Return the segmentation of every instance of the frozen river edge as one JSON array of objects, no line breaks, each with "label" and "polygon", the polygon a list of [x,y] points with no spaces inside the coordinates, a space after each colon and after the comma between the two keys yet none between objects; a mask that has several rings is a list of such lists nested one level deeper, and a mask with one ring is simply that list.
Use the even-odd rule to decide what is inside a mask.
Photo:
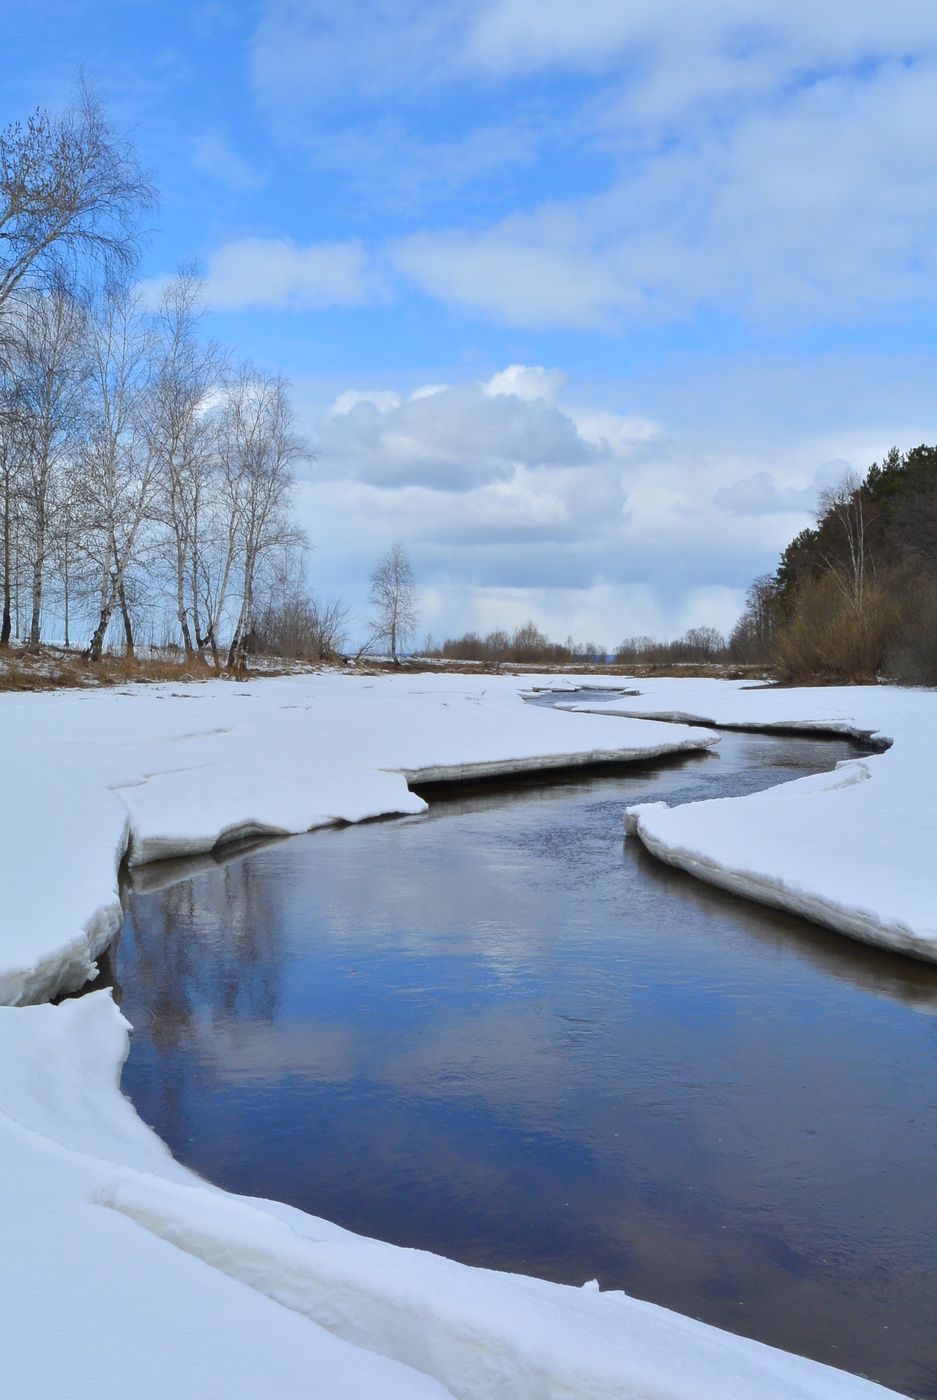
[{"label": "frozen river edge", "polygon": [[[4,1370],[11,1394],[34,1396],[176,1395],[555,1397],[856,1397],[889,1394],[878,1386],[625,1297],[480,1270],[358,1237],[284,1206],[229,1196],[178,1165],[118,1091],[129,1029],[106,992],[63,1004],[0,1006],[3,1074],[0,1078],[2,1298],[7,1329]],[[360,679],[326,675],[256,683],[3,698],[4,830],[0,853],[8,896],[0,920],[0,988],[7,1003],[36,1001],[81,982],[121,921],[116,879],[119,860],[200,853],[240,834],[300,832],[327,823],[424,810],[405,777],[424,782],[638,758],[709,746],[713,734],[637,719],[608,720],[523,706],[518,695],[537,678],[419,676]],[[895,754],[914,726],[895,721]],[[851,777],[849,790],[860,793],[875,783]],[[870,728],[882,733],[885,709]]]},{"label": "frozen river edge", "polygon": [[937,693],[888,687],[768,689],[705,680],[663,681],[643,682],[640,696],[588,706],[591,712],[730,728],[780,732],[805,731],[847,734],[884,751],[841,763],[833,773],[816,775],[745,797],[699,802],[671,810],[663,803],[637,805],[625,813],[625,831],[638,836],[655,857],[730,892],[804,917],[860,941],[928,961],[937,961],[937,883],[933,871],[937,837],[937,747],[934,743]]}]

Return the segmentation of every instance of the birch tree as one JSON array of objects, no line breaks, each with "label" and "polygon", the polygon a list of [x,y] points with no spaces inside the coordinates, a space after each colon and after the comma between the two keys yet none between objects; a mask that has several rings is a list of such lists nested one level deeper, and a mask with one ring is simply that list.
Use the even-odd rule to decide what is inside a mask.
[{"label": "birch tree", "polygon": [[216,345],[198,340],[198,325],[204,312],[201,282],[193,266],[184,267],[162,292],[156,318],[158,353],[158,388],[156,399],[161,408],[153,427],[153,443],[158,465],[160,513],[166,532],[165,544],[173,573],[175,610],[187,658],[204,647],[200,631],[198,580],[200,554],[206,543],[206,520],[215,465],[215,444],[210,412],[210,397],[219,377],[221,357]]},{"label": "birch tree", "polygon": [[18,565],[16,544],[18,535],[19,495],[22,454],[21,416],[19,412],[13,377],[9,370],[0,368],[0,520],[2,556],[2,620],[0,624],[0,647],[8,647],[13,629],[13,609],[14,571]]},{"label": "birch tree", "polygon": [[17,349],[15,364],[22,444],[21,487],[31,593],[31,612],[28,642],[31,652],[39,650],[43,595],[56,526],[55,500],[63,494],[61,479],[73,463],[78,446],[83,406],[85,357],[83,309],[61,284],[48,292],[30,295],[21,309],[16,336]]},{"label": "birch tree", "polygon": [[132,145],[116,131],[96,90],[79,74],[75,103],[59,115],[39,109],[24,123],[17,122],[0,131],[0,312],[14,296],[31,287],[42,286],[63,264],[72,270],[84,259],[94,260],[124,274],[135,264],[143,216],[156,205],[155,190],[139,163]]},{"label": "birch tree", "polygon": [[371,576],[370,600],[372,609],[370,643],[380,642],[386,644],[395,665],[399,665],[398,650],[413,634],[419,621],[414,577],[406,546],[398,539],[378,562]]},{"label": "birch tree", "polygon": [[[89,658],[100,661],[110,620],[119,604],[127,623],[126,576],[143,544],[144,528],[154,508],[158,466],[158,443],[165,410],[165,384],[152,374],[152,334],[146,322],[138,295],[125,285],[109,283],[95,300],[89,319],[90,428],[83,456],[83,492],[86,509],[82,548],[97,567],[100,584],[99,616],[88,649]],[[128,649],[132,650],[132,635],[127,624]]]},{"label": "birch tree", "polygon": [[828,521],[838,523],[841,544],[845,546],[844,558],[840,559],[824,553],[821,558],[857,617],[861,618],[864,610],[869,553],[867,539],[867,524],[862,484],[855,471],[848,470],[831,486],[821,491],[818,499],[817,514],[818,525]]},{"label": "birch tree", "polygon": [[302,455],[302,444],[294,429],[294,415],[282,377],[262,374],[249,364],[243,364],[227,391],[222,429],[224,490],[229,520],[229,535],[239,563],[240,608],[228,653],[228,667],[244,660],[252,628],[255,588],[260,564],[275,546],[282,545],[290,535],[298,535],[288,516],[294,488],[293,463]]}]

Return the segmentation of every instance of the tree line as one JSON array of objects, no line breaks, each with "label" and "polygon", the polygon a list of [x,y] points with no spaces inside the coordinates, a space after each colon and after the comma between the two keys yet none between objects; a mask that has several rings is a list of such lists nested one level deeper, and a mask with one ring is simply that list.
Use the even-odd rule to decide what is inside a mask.
[{"label": "tree line", "polygon": [[94,89],[80,80],[76,106],[58,117],[41,112],[0,134],[0,647],[17,635],[35,652],[51,616],[67,644],[80,629],[91,661],[100,659],[112,622],[121,629],[126,650],[133,654],[135,620],[161,607],[186,655],[233,667],[257,644],[261,630],[285,632],[298,611],[324,647],[339,640],[344,614],[340,604],[319,604],[300,587],[305,540],[293,519],[294,465],[306,455],[284,380],[245,361],[235,363],[202,333],[202,287],[195,266],[184,267],[147,301],[136,284],[145,219],[155,207],[156,193],[129,143],[116,134]]},{"label": "tree line", "polygon": [[805,529],[785,548],[776,571],[755,580],[748,591],[745,611],[732,636],[739,658],[764,663],[788,680],[831,679],[862,681],[883,677],[907,683],[937,684],[937,447],[922,445],[903,453],[893,447],[881,463],[873,463],[863,479],[850,470],[820,495],[814,527]]},{"label": "tree line", "polygon": [[529,620],[510,633],[502,629],[495,629],[483,636],[474,630],[455,638],[447,638],[439,644],[429,635],[421,650],[421,655],[446,660],[475,662],[485,665],[498,665],[505,663],[558,665],[578,662],[588,664],[601,663],[607,660],[605,647],[591,642],[577,643],[570,637],[565,644],[552,642],[533,620]]}]

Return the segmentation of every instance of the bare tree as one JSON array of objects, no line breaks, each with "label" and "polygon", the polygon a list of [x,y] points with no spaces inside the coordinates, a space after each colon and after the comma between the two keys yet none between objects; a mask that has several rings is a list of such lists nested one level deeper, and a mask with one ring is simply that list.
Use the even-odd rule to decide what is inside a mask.
[{"label": "bare tree", "polygon": [[370,601],[372,607],[371,628],[368,644],[383,643],[387,645],[395,665],[399,665],[398,651],[414,633],[418,622],[417,596],[412,568],[404,543],[398,539],[378,562],[371,576]]},{"label": "bare tree", "polygon": [[822,555],[825,565],[856,614],[861,617],[864,609],[866,577],[869,558],[866,534],[867,525],[860,479],[854,471],[848,469],[833,485],[821,491],[818,499],[817,518],[819,524],[834,520],[839,524],[846,557],[842,561],[827,553]]},{"label": "bare tree", "polygon": [[67,477],[61,477],[55,484],[55,494],[51,509],[55,524],[52,540],[52,555],[54,567],[62,588],[61,596],[63,605],[64,643],[67,649],[70,645],[70,618],[76,587],[83,590],[86,580],[86,572],[81,567],[83,560],[80,549],[81,527],[80,503],[76,502],[73,492],[76,481]]},{"label": "bare tree", "polygon": [[[214,439],[209,409],[211,392],[221,373],[221,355],[214,343],[200,341],[196,332],[203,312],[201,281],[194,265],[184,265],[162,292],[156,316],[160,415],[154,426],[154,444],[160,479],[160,515],[166,530],[166,545],[173,571],[175,609],[187,657],[203,647],[199,624],[198,561],[200,544],[199,527],[204,523],[205,506],[215,468]],[[190,616],[196,633],[194,644]]]},{"label": "bare tree", "polygon": [[125,271],[136,261],[141,217],[156,204],[155,192],[130,143],[117,134],[106,113],[101,97],[80,74],[75,105],[57,116],[40,109],[23,124],[17,122],[0,132],[0,310],[17,291],[44,281],[50,271],[66,262],[74,266],[83,254]]},{"label": "bare tree", "polygon": [[66,288],[58,284],[48,292],[32,293],[21,305],[16,321],[14,364],[22,433],[22,494],[31,587],[30,651],[39,649],[44,586],[56,526],[54,506],[62,478],[75,459],[83,405],[84,361],[84,316],[82,308]]},{"label": "bare tree", "polygon": [[20,483],[22,467],[22,418],[16,390],[16,381],[8,359],[0,361],[0,528],[2,532],[0,563],[2,570],[2,621],[0,625],[0,646],[8,647],[13,630],[13,611],[14,577],[18,567],[17,537],[19,532]]},{"label": "bare tree", "polygon": [[[255,610],[269,601],[275,550],[303,539],[291,516],[294,464],[302,449],[283,380],[245,365],[228,379],[220,352],[201,335],[201,286],[195,266],[185,267],[166,287],[155,312],[146,311],[133,286],[143,216],[156,197],[131,147],[111,126],[98,95],[81,79],[75,106],[59,116],[39,111],[28,122],[0,131],[0,578],[3,606],[0,645],[21,634],[21,611],[34,649],[51,606],[61,606],[68,643],[78,614],[91,633],[87,655],[100,660],[110,628],[122,621],[128,654],[145,613],[168,596],[188,656],[209,648],[218,667],[221,631],[228,646],[227,665],[238,665],[251,645]],[[280,609],[283,628],[303,631],[302,646],[333,645],[345,622],[342,604],[320,604],[304,590]]]},{"label": "bare tree", "polygon": [[255,617],[254,628],[259,650],[276,656],[306,660],[330,660],[341,652],[346,644],[349,609],[342,600],[317,598],[310,590],[306,576],[307,544],[291,540],[273,550],[266,564],[263,597]]},{"label": "bare tree", "polygon": [[240,609],[230,645],[227,662],[229,668],[243,662],[252,629],[255,585],[260,564],[271,549],[301,535],[291,523],[288,512],[293,493],[293,463],[304,451],[294,428],[294,416],[282,377],[262,374],[249,364],[243,364],[227,392],[223,424],[224,476],[230,519],[236,522],[236,538],[240,570]]},{"label": "bare tree", "polygon": [[124,618],[128,649],[132,652],[133,642],[126,596],[126,577],[143,544],[144,526],[152,515],[157,481],[157,445],[165,410],[165,384],[152,374],[152,341],[138,296],[124,285],[111,283],[96,297],[90,318],[90,429],[82,461],[86,514],[82,540],[85,551],[98,568],[101,608],[87,653],[92,660],[100,660],[111,616],[119,605]]},{"label": "bare tree", "polygon": [[745,610],[733,630],[729,639],[729,651],[733,660],[745,662],[767,662],[770,658],[777,622],[777,581],[773,576],[765,574],[755,579],[747,590]]}]

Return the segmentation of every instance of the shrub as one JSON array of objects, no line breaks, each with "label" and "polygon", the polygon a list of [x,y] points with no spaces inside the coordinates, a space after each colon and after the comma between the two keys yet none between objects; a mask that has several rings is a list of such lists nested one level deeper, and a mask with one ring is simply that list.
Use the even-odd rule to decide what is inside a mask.
[{"label": "shrub", "polygon": [[889,676],[904,684],[937,685],[937,584],[926,578],[907,588],[905,606],[886,653],[885,666]]},{"label": "shrub", "polygon": [[825,678],[854,682],[867,682],[875,679],[885,666],[890,644],[900,618],[900,605],[888,590],[875,582],[866,582],[862,610],[858,611],[831,573],[801,582],[790,613],[778,627],[774,643],[774,664],[781,678],[790,681]]},{"label": "shrub", "polygon": [[322,600],[310,595],[295,593],[269,603],[257,619],[251,639],[251,650],[284,658],[307,660],[331,660],[341,653],[347,641],[348,607],[339,600]]}]

